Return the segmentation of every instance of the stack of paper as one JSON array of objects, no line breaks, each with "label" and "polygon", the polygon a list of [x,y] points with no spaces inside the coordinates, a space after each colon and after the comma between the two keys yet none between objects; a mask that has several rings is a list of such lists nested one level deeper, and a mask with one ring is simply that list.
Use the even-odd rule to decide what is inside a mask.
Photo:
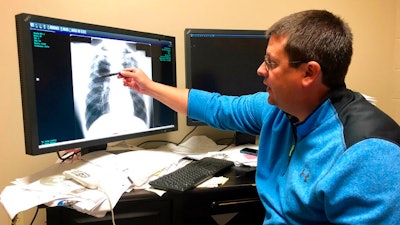
[{"label": "stack of paper", "polygon": [[[123,193],[133,188],[146,188],[148,185],[148,180],[161,174],[178,165],[180,161],[184,156],[169,152],[141,150],[117,154],[114,154],[104,151],[93,152],[82,156],[82,159],[71,163],[57,163],[44,170],[29,176],[14,180],[12,185],[6,187],[1,193],[0,200],[10,217],[14,218],[18,213],[42,204],[49,206],[62,206],[69,207],[81,212],[98,217],[102,217],[116,205]],[[67,179],[62,175],[63,171],[71,169],[78,169],[98,178],[99,182],[99,189],[89,189],[72,180]]]},{"label": "stack of paper", "polygon": [[[114,168],[100,167],[98,165],[85,161],[76,161],[72,163],[61,163],[55,164],[44,170],[30,176],[18,179],[11,183],[15,185],[7,186],[1,194],[0,200],[11,219],[20,212],[42,204],[50,206],[66,206],[88,214],[98,217],[104,216],[106,212],[110,210],[110,205],[114,207],[123,193],[129,188],[131,184],[125,175]],[[88,189],[71,180],[65,179],[61,172],[75,168],[88,171],[95,171],[95,175],[101,177],[101,188],[97,189]],[[107,154],[107,157],[111,158],[116,155],[111,154]],[[110,159],[106,162],[114,161]]]},{"label": "stack of paper", "polygon": [[[69,207],[81,212],[98,217],[102,217],[116,205],[123,193],[134,188],[148,189],[162,195],[163,193],[151,188],[148,182],[185,165],[191,161],[182,160],[189,155],[194,159],[208,156],[230,160],[239,165],[255,166],[258,158],[240,153],[241,146],[222,151],[210,152],[210,150],[222,149],[217,145],[202,136],[190,139],[181,146],[165,146],[159,149],[149,150],[137,150],[116,154],[105,151],[93,152],[82,156],[80,160],[71,162],[57,163],[44,170],[29,176],[14,180],[12,185],[5,187],[0,196],[0,201],[12,220],[18,213],[42,204],[49,206],[60,206]],[[72,169],[78,169],[96,177],[99,188],[95,189],[89,189],[72,180],[66,179],[62,172]],[[195,145],[199,147],[200,151],[187,151],[183,154],[183,149],[195,149]],[[218,182],[218,184],[226,182],[226,178]],[[190,155],[195,152],[201,153],[197,155]],[[202,148],[200,143],[206,143]]]}]

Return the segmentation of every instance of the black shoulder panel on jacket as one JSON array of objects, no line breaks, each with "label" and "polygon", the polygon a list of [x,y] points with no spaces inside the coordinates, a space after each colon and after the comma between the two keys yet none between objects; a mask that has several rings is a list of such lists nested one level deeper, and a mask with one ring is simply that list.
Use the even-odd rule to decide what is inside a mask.
[{"label": "black shoulder panel on jacket", "polygon": [[370,103],[359,93],[344,88],[331,93],[330,99],[332,103],[337,111],[339,118],[342,122],[344,127],[344,135],[347,148],[360,141],[369,138],[378,138],[390,141],[400,146],[400,127],[394,120],[375,106]]}]

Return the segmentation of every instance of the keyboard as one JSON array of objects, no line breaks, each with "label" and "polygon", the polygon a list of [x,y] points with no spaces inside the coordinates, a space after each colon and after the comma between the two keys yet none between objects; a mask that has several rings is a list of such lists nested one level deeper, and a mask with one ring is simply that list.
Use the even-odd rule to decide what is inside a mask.
[{"label": "keyboard", "polygon": [[229,168],[235,164],[232,161],[221,159],[214,158],[210,157],[206,157],[199,160],[190,163],[170,173],[160,177],[148,183],[155,188],[168,191],[183,192],[194,188],[198,185],[207,180],[211,178],[215,175]]}]

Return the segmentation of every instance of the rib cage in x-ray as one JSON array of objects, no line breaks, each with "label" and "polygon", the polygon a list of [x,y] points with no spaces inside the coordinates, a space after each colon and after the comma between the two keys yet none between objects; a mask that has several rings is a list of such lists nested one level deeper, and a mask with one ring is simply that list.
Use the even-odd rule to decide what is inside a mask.
[{"label": "rib cage in x-ray", "polygon": [[[124,68],[137,67],[137,63],[132,52],[127,47],[122,51],[119,56],[109,54],[115,54],[115,51],[110,53],[105,46],[99,46],[100,50],[94,58],[91,68],[89,87],[89,91],[86,97],[86,107],[85,111],[86,129],[88,130],[95,121],[101,116],[110,112],[109,95],[111,90],[109,84],[111,77],[103,77],[99,76],[112,72],[116,72],[110,69],[113,63],[117,63],[121,65],[116,68]],[[139,118],[148,124],[148,117],[146,113],[146,106],[142,95],[130,89],[130,95],[132,99],[133,108],[135,117]]]},{"label": "rib cage in x-ray", "polygon": [[108,101],[107,101],[110,89],[107,85],[109,78],[103,78],[98,75],[110,73],[110,63],[108,63],[105,55],[96,55],[92,67],[92,71],[90,75],[91,82],[89,84],[89,93],[87,94],[86,101],[85,120],[86,118],[86,128],[89,129],[93,122],[102,115],[108,113],[110,109]]},{"label": "rib cage in x-ray", "polygon": [[[131,89],[130,94],[132,98],[134,107],[134,115],[139,118],[146,122],[147,121],[146,108],[145,104],[143,100],[143,96],[135,91]],[[123,62],[122,64],[123,68],[128,68],[137,67],[137,62],[134,57],[128,49],[125,49],[123,53]]]}]

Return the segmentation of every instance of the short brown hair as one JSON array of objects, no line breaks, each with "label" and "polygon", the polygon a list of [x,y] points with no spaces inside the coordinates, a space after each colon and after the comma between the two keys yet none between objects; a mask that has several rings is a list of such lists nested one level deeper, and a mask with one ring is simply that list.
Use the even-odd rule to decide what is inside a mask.
[{"label": "short brown hair", "polygon": [[330,88],[336,88],[345,86],[345,78],[350,64],[353,51],[352,48],[352,41],[353,39],[351,31],[347,23],[337,16],[325,10],[308,10],[289,15],[279,20],[268,29],[267,36],[275,35],[288,37],[285,49],[290,61],[303,61],[301,62],[315,61],[319,63],[322,69],[323,75],[323,83]]}]

